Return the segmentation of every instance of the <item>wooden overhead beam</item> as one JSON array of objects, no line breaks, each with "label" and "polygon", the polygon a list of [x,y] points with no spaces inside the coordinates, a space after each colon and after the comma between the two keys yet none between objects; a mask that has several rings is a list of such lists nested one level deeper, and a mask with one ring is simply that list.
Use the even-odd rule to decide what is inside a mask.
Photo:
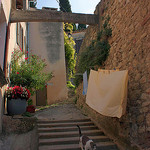
[{"label": "wooden overhead beam", "polygon": [[35,11],[27,10],[13,10],[12,12],[11,10],[11,15],[10,19],[11,23],[20,22],[61,22],[76,23],[92,25],[94,25],[98,24],[98,15],[92,14],[87,14],[69,13],[57,11],[43,10],[33,10]]}]

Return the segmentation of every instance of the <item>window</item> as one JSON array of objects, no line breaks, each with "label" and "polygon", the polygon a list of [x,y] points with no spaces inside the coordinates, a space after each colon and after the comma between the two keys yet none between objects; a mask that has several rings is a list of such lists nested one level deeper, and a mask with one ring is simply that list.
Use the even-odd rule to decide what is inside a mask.
[{"label": "window", "polygon": [[24,50],[23,41],[24,41],[23,36],[23,29],[20,23],[17,23],[16,28],[16,41],[19,47],[23,50]]}]

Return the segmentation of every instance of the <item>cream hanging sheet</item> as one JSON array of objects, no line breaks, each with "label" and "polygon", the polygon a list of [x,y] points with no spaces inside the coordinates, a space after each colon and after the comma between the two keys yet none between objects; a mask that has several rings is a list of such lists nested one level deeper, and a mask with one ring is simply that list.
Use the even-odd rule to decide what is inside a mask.
[{"label": "cream hanging sheet", "polygon": [[103,115],[112,117],[116,117],[120,118],[125,112],[126,111],[127,95],[128,74],[128,72],[127,70],[123,71],[107,70],[100,70],[100,69],[97,71],[91,70],[90,73],[89,81],[88,86],[87,94],[86,98],[86,102],[90,107],[98,112]]}]

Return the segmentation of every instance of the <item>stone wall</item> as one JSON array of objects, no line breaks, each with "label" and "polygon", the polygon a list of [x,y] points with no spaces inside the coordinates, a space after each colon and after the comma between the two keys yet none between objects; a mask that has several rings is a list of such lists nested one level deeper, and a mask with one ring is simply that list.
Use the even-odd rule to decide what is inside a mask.
[{"label": "stone wall", "polygon": [[33,130],[26,133],[20,134],[12,134],[8,136],[7,135],[3,136],[0,136],[0,149],[3,150],[37,150],[38,148],[38,137],[37,128],[34,128]]},{"label": "stone wall", "polygon": [[149,137],[150,139],[150,35],[150,1],[148,0],[141,1],[137,0],[102,0],[98,5],[95,12],[99,14],[100,23],[99,27],[89,27],[86,34],[85,39],[83,43],[80,51],[84,50],[96,36],[97,33],[100,29],[102,22],[101,18],[110,15],[110,20],[109,22],[112,29],[112,36],[109,40],[111,47],[109,56],[105,63],[105,69],[110,69],[117,68],[121,70],[129,70],[128,98],[127,105],[127,110],[125,115],[119,119],[118,118],[104,117],[88,107],[85,103],[85,97],[81,94],[82,89],[82,85],[79,86],[78,91],[78,105],[84,112],[89,114],[104,131],[110,136],[115,137],[121,142],[125,141],[126,145],[124,147],[130,146],[129,142],[136,145],[142,149],[146,149],[150,148]]},{"label": "stone wall", "polygon": [[11,117],[13,116],[8,116],[4,115],[3,118],[3,134],[0,135],[0,150],[37,150],[38,148],[38,140],[37,123],[37,118],[33,117],[25,117],[17,116]]}]

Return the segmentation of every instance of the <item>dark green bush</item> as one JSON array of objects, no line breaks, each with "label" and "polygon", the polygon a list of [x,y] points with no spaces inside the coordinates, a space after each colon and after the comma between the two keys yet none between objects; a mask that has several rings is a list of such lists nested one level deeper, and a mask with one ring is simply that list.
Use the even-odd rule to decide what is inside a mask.
[{"label": "dark green bush", "polygon": [[[105,21],[104,22],[102,30],[97,34],[97,38],[91,42],[90,46],[86,48],[86,50],[81,53],[80,56],[79,61],[77,65],[77,73],[83,74],[86,70],[88,74],[89,76],[90,69],[94,69],[103,65],[103,64],[106,60],[109,54],[110,46],[109,41],[108,43],[108,38],[111,37],[112,33],[112,30],[109,24],[108,24],[110,17],[107,17]],[[74,80],[75,86],[78,87],[83,78],[83,76],[81,75],[77,75]]]}]

